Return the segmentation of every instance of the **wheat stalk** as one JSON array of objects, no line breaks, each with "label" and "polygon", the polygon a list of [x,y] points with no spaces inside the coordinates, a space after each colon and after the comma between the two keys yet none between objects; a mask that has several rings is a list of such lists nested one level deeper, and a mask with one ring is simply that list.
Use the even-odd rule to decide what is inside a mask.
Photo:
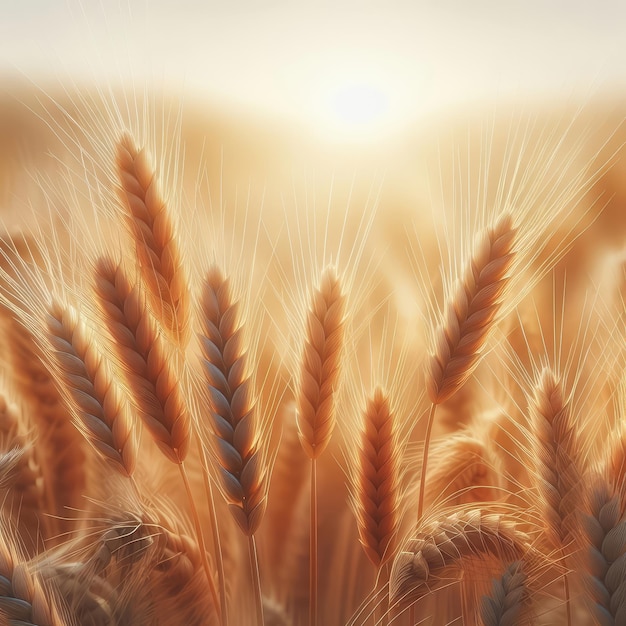
[{"label": "wheat stalk", "polygon": [[422,518],[425,493],[425,482],[428,469],[428,456],[436,406],[452,396],[469,378],[478,364],[491,329],[497,319],[504,295],[508,286],[508,273],[514,260],[516,233],[511,215],[504,213],[494,225],[484,230],[477,241],[473,253],[453,294],[446,303],[443,322],[437,327],[434,337],[434,350],[429,356],[426,372],[426,387],[432,403],[425,433],[418,505],[418,520]]},{"label": "wheat stalk", "polygon": [[125,375],[136,406],[144,423],[160,450],[173,463],[182,464],[189,448],[190,430],[190,419],[178,377],[173,365],[172,356],[149,313],[139,287],[131,284],[121,264],[117,264],[108,257],[102,257],[96,262],[95,271],[96,292],[105,322],[113,339],[120,366]]},{"label": "wheat stalk", "polygon": [[110,372],[98,351],[94,340],[74,309],[54,301],[49,308],[47,319],[48,334],[56,375],[63,390],[67,396],[70,409],[75,417],[78,427],[95,450],[124,476],[132,476],[137,456],[129,416],[116,388]]},{"label": "wheat stalk", "polygon": [[516,626],[519,622],[519,618],[524,606],[528,601],[529,592],[526,585],[527,576],[521,561],[516,561],[507,567],[501,578],[494,580],[490,596],[485,596],[482,601],[481,614],[483,626]]},{"label": "wheat stalk", "polygon": [[300,441],[305,452],[311,460],[311,487],[310,582],[310,607],[309,626],[316,626],[317,622],[317,474],[316,461],[329,443],[335,424],[336,389],[339,383],[344,346],[345,324],[345,299],[340,281],[333,266],[329,266],[323,271],[317,288],[313,291],[306,317],[305,339],[301,362],[300,378],[296,394],[297,408],[296,414]]},{"label": "wheat stalk", "polygon": [[415,602],[426,594],[444,585],[450,580],[450,571],[461,571],[463,560],[469,558],[484,559],[491,556],[506,560],[522,558],[527,548],[528,538],[514,522],[500,514],[490,513],[475,509],[446,516],[434,523],[431,528],[419,532],[416,538],[409,540],[395,558],[390,577],[390,601],[407,606]]},{"label": "wheat stalk", "polygon": [[123,134],[117,145],[117,167],[124,200],[140,266],[142,277],[146,284],[154,312],[167,330],[181,345],[185,345],[188,339],[190,306],[187,279],[173,222],[160,189],[157,176],[144,149],[139,150],[130,134]]},{"label": "wheat stalk", "polygon": [[257,622],[263,624],[260,584],[254,537],[265,511],[267,499],[267,470],[265,458],[260,443],[252,378],[248,370],[248,356],[244,341],[244,328],[239,316],[239,303],[232,297],[229,279],[225,278],[219,268],[213,264],[206,273],[201,299],[200,338],[204,376],[203,385],[208,395],[214,438],[214,449],[223,492],[230,510],[243,533],[249,537],[251,566],[256,594]]}]

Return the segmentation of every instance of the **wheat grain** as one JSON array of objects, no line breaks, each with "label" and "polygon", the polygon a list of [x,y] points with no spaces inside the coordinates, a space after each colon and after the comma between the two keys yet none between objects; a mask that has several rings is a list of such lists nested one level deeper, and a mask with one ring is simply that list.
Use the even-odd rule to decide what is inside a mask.
[{"label": "wheat grain", "polygon": [[145,149],[138,149],[130,134],[124,134],[117,145],[117,166],[124,199],[143,279],[147,285],[153,310],[166,329],[180,344],[185,345],[188,339],[189,321],[189,289],[173,221],[160,191],[157,176],[150,163]]}]

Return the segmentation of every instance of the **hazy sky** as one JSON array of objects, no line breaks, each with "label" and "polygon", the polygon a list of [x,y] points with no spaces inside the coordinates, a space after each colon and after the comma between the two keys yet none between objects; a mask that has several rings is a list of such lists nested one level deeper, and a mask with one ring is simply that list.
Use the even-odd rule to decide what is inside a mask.
[{"label": "hazy sky", "polygon": [[349,114],[351,97],[398,118],[411,117],[438,107],[497,96],[596,90],[608,84],[626,87],[626,2],[591,2],[528,0],[522,2],[457,0],[436,2],[396,1],[275,2],[190,0],[0,0],[0,67],[36,78],[46,75],[145,79],[149,75],[160,84],[184,85],[185,92],[202,91],[250,106],[311,120],[334,114]]}]

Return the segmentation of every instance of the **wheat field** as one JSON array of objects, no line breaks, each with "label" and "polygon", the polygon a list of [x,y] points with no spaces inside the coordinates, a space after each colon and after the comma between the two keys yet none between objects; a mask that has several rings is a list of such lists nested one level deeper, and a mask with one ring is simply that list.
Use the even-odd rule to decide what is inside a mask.
[{"label": "wheat field", "polygon": [[626,624],[626,376],[626,184],[623,101],[613,96],[516,111],[448,117],[375,154],[324,147],[305,135],[151,94],[45,91],[14,82],[0,99],[1,320],[2,336],[1,444],[0,623],[15,625],[399,625]]}]

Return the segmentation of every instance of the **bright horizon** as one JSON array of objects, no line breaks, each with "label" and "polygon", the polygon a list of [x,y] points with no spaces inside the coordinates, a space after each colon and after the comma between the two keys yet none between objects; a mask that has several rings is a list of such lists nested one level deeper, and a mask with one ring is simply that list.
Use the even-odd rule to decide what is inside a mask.
[{"label": "bright horizon", "polygon": [[20,73],[36,81],[46,77],[121,81],[132,79],[214,98],[217,104],[230,102],[311,125],[323,134],[348,136],[384,134],[442,107],[460,107],[471,102],[501,98],[587,94],[608,87],[626,89],[626,5],[618,2],[592,3],[552,2],[476,2],[470,7],[461,1],[434,3],[396,1],[381,7],[375,2],[316,3],[314,7],[302,8],[283,1],[261,3],[184,0],[173,7],[163,0],[127,0],[105,10],[85,0],[36,0],[29,2],[5,0],[0,36],[0,71]]}]

